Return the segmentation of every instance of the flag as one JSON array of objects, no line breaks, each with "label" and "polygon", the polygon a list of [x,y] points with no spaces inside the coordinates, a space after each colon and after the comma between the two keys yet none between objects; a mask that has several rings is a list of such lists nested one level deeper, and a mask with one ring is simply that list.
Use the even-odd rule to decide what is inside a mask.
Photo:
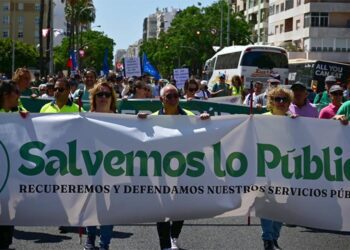
[{"label": "flag", "polygon": [[156,79],[159,80],[161,78],[159,73],[155,67],[151,64],[147,57],[146,53],[143,53],[143,58],[142,62],[143,68],[143,73],[146,73],[152,76]]},{"label": "flag", "polygon": [[54,36],[55,38],[59,36],[60,35],[64,35],[64,30],[62,29],[55,29],[53,30],[54,32]]},{"label": "flag", "polygon": [[108,56],[108,48],[106,48],[104,54],[103,62],[103,66],[102,70],[105,76],[107,76],[109,72]]},{"label": "flag", "polygon": [[72,70],[76,70],[77,67],[76,54],[74,51],[75,50],[70,50],[69,54],[69,58],[67,62],[67,67],[68,67]]}]

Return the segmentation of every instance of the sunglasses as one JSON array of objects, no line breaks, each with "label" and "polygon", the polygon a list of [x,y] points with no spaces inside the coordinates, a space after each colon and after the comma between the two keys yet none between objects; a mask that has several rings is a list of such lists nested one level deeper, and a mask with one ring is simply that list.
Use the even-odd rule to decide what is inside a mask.
[{"label": "sunglasses", "polygon": [[331,95],[338,96],[343,96],[343,92],[339,91],[340,92],[335,92],[331,93]]},{"label": "sunglasses", "polygon": [[56,87],[57,88],[54,88],[55,93],[56,91],[63,92],[67,89],[63,88],[60,88]]},{"label": "sunglasses", "polygon": [[179,98],[179,95],[176,93],[174,94],[169,94],[165,96],[167,100],[168,99],[174,99],[172,98],[177,99]]},{"label": "sunglasses", "polygon": [[107,98],[109,98],[113,95],[109,92],[100,92],[95,95],[98,97],[103,97],[103,96]]},{"label": "sunglasses", "polygon": [[191,92],[196,92],[197,90],[197,88],[189,88],[188,91]]},{"label": "sunglasses", "polygon": [[279,103],[286,103],[290,100],[286,97],[275,97],[273,98],[274,102]]}]

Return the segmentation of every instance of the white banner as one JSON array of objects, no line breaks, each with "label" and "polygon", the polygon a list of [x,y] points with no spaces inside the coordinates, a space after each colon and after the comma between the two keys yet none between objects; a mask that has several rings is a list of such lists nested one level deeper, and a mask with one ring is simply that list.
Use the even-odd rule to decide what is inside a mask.
[{"label": "white banner", "polygon": [[176,85],[178,89],[184,88],[185,81],[189,79],[189,69],[187,68],[178,68],[173,70],[174,78],[176,81]]},{"label": "white banner", "polygon": [[85,113],[81,114],[31,114],[24,120],[17,114],[0,114],[0,173],[1,224],[28,225],[90,225],[153,222],[167,220],[191,219],[220,216],[236,216],[254,212],[258,216],[297,225],[326,229],[348,231],[350,227],[348,212],[350,208],[350,140],[350,127],[341,125],[338,121],[257,115],[253,117],[244,115],[214,117],[204,122],[197,117],[177,116],[150,116],[144,121],[133,116],[108,114]]},{"label": "white banner", "polygon": [[140,58],[138,57],[126,57],[124,58],[125,72],[125,77],[132,77],[136,76],[138,77],[142,75],[141,65]]}]

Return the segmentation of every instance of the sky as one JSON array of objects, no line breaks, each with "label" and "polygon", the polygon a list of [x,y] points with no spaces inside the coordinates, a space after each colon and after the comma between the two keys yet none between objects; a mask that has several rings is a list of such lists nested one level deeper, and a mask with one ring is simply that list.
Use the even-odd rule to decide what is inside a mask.
[{"label": "sky", "polygon": [[[155,13],[157,7],[160,9],[166,8],[171,9],[171,7],[183,9],[189,6],[195,5],[198,6],[198,1],[204,6],[210,5],[216,1],[214,0],[94,0],[94,4],[96,9],[96,18],[95,23],[91,25],[93,30],[102,31],[110,38],[114,39],[116,45],[114,49],[114,53],[118,49],[127,49],[129,45],[130,45],[142,38],[143,20],[151,14]],[[100,26],[102,27],[95,27]]]}]

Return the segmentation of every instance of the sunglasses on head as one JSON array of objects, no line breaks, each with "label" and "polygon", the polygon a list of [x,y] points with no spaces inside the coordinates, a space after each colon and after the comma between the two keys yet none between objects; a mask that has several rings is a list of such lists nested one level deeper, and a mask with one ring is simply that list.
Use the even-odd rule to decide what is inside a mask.
[{"label": "sunglasses on head", "polygon": [[56,87],[54,89],[55,93],[56,91],[63,92],[67,89],[60,87],[62,88]]},{"label": "sunglasses on head", "polygon": [[289,101],[288,97],[275,97],[273,98],[274,102],[279,103],[287,103]]},{"label": "sunglasses on head", "polygon": [[103,97],[103,96],[107,98],[109,98],[113,95],[109,92],[100,92],[95,95],[98,97]]},{"label": "sunglasses on head", "polygon": [[167,94],[165,97],[168,99],[174,99],[172,98],[176,99],[179,98],[179,95],[176,93],[172,94]]}]

